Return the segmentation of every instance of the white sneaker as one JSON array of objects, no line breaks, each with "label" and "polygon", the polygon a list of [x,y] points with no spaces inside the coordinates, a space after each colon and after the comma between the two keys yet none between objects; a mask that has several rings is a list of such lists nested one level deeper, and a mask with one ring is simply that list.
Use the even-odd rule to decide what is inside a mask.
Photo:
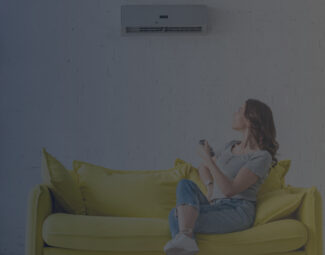
[{"label": "white sneaker", "polygon": [[199,250],[196,241],[183,233],[179,232],[172,240],[168,241],[164,247],[164,252],[168,255],[192,255],[196,254]]}]

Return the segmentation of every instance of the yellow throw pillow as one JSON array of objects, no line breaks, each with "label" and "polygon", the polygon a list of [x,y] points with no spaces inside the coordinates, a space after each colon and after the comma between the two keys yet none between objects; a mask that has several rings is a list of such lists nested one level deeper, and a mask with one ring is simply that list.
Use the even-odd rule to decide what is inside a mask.
[{"label": "yellow throw pillow", "polygon": [[268,192],[275,191],[273,190],[281,189],[285,187],[285,176],[289,170],[291,162],[291,160],[280,160],[275,166],[271,168],[267,177],[263,183],[260,187],[257,194],[257,198],[262,195]]},{"label": "yellow throw pillow", "polygon": [[169,212],[176,204],[176,189],[177,185],[180,180],[189,176],[190,169],[187,164],[179,166],[166,170],[119,170],[107,168],[82,161],[74,160],[73,167],[79,177],[79,186],[84,199],[88,215],[103,216],[140,217],[168,218]]},{"label": "yellow throw pillow", "polygon": [[[42,148],[42,171],[43,183],[47,184],[54,197],[55,200],[67,213],[84,215],[86,214],[86,210],[80,190],[78,186],[77,180],[78,176],[72,171],[67,170],[57,159],[47,152],[45,148]],[[55,208],[59,207],[56,204]]]},{"label": "yellow throw pillow", "polygon": [[256,215],[254,223],[254,226],[264,224],[268,222],[289,217],[300,205],[305,194],[305,190],[292,190],[285,188],[280,189],[268,192],[260,196],[257,200],[256,211]]},{"label": "yellow throw pillow", "polygon": [[192,180],[193,182],[197,184],[197,185],[204,194],[207,195],[207,189],[203,182],[202,181],[200,177],[198,169],[196,168],[191,164],[179,158],[177,158],[174,162],[174,167],[180,166],[185,164],[186,165],[191,169],[189,173],[188,179]]}]

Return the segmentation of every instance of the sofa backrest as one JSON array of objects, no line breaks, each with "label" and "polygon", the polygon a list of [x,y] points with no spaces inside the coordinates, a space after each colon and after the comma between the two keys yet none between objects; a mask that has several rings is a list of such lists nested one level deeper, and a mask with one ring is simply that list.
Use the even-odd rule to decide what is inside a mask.
[{"label": "sofa backrest", "polygon": [[202,189],[202,183],[200,183],[196,169],[191,166],[191,164],[182,162],[176,159],[173,168],[165,170],[116,170],[99,166],[86,162],[74,160],[73,167],[78,176],[78,182],[86,207],[87,215],[133,217],[148,217],[167,218],[170,211],[176,204],[176,188],[179,181],[184,178],[194,180]]}]

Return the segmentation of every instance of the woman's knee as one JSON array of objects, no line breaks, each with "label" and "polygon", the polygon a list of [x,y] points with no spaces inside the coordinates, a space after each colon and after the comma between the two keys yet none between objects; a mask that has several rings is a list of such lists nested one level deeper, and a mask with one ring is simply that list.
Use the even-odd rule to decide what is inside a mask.
[{"label": "woman's knee", "polygon": [[178,183],[176,190],[176,197],[179,198],[182,196],[192,196],[196,193],[200,191],[197,190],[199,189],[195,182],[191,181],[193,180],[185,179],[181,179]]},{"label": "woman's knee", "polygon": [[183,188],[185,186],[193,186],[195,183],[192,181],[188,179],[182,178],[184,179],[181,179],[178,183],[177,188],[180,189],[178,188]]}]

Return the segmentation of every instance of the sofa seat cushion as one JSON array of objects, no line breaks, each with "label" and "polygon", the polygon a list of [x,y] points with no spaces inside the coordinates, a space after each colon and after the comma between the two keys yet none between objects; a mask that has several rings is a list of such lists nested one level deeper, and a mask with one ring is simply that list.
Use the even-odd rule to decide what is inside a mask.
[{"label": "sofa seat cushion", "polygon": [[43,221],[42,232],[43,239],[48,245],[57,247],[75,249],[101,251],[109,250],[120,251],[127,251],[156,250],[160,248],[163,243],[168,241],[169,233],[169,225],[167,219],[155,218],[125,217],[109,216],[100,216],[78,215],[63,213],[55,213],[50,215]]},{"label": "sofa seat cushion", "polygon": [[[81,250],[69,249],[53,247],[44,247],[42,255],[165,255],[167,254],[163,251],[154,251],[138,252],[126,251],[122,252],[110,251],[93,251]],[[307,255],[307,254],[305,250],[298,250],[294,251],[277,253],[264,253],[262,254],[269,255]],[[203,253],[202,251],[197,254],[201,255],[215,255],[210,253],[204,252]],[[249,253],[245,253],[243,252],[239,254],[242,255],[252,255]],[[224,254],[217,254],[220,255],[226,255]]]},{"label": "sofa seat cushion", "polygon": [[[162,251],[165,244],[171,238],[167,219],[155,218],[123,217],[101,216],[77,215],[62,213],[56,213],[48,216],[44,221],[42,231],[43,238],[47,245],[54,247],[80,250],[97,251]],[[294,219],[283,219],[257,226],[241,231],[231,233],[219,234],[209,234],[197,233],[197,239],[200,250],[217,254],[263,254],[275,252],[281,252],[292,251],[301,247],[307,242],[307,231],[305,226],[300,222]]]}]

